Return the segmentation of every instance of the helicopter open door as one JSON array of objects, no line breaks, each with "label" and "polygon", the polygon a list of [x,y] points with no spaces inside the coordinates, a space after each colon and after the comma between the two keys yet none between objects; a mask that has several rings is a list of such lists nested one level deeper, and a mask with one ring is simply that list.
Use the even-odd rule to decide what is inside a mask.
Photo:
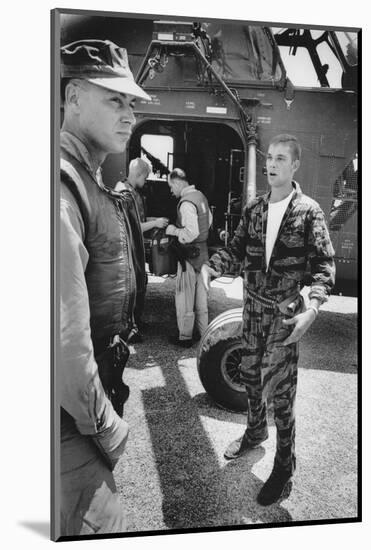
[{"label": "helicopter open door", "polygon": [[225,229],[219,233],[220,241],[224,242],[225,246],[226,246],[233,235],[237,226],[241,216],[242,196],[242,191],[243,187],[245,166],[244,165],[244,154],[243,150],[237,149],[231,149],[229,157],[229,170],[228,183],[227,206],[225,214]]},{"label": "helicopter open door", "polygon": [[144,188],[148,217],[167,216],[173,224],[176,218],[176,201],[170,192],[167,182],[167,175],[174,167],[185,169],[190,182],[203,192],[208,199],[213,215],[213,223],[208,241],[210,246],[220,246],[224,244],[226,236],[232,237],[240,216],[244,178],[245,154],[240,136],[228,125],[220,123],[210,123],[193,120],[147,120],[136,128],[131,139],[129,150],[130,159],[140,156],[150,162],[152,169]]}]

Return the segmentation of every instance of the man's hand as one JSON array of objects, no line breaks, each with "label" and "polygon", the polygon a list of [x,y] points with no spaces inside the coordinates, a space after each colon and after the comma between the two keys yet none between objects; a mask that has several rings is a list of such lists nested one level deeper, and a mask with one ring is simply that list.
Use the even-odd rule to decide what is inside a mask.
[{"label": "man's hand", "polygon": [[202,281],[207,291],[210,287],[210,279],[213,278],[217,278],[221,276],[221,274],[213,269],[209,266],[207,264],[203,264],[201,268],[201,273]]},{"label": "man's hand", "polygon": [[117,192],[120,192],[124,189],[125,185],[124,187],[124,182],[122,181],[118,181],[115,186],[114,190]]},{"label": "man's hand", "polygon": [[166,235],[176,235],[176,231],[177,229],[175,225],[171,224],[169,224],[166,229]]},{"label": "man's hand", "polygon": [[155,221],[155,226],[158,228],[164,228],[168,226],[169,221],[167,218],[161,217],[162,218],[157,218]]},{"label": "man's hand", "polygon": [[298,314],[292,318],[283,320],[283,324],[286,326],[290,325],[294,325],[294,328],[292,332],[286,340],[282,342],[282,345],[287,345],[298,342],[308,329],[315,319],[316,315],[312,308],[306,311]]}]

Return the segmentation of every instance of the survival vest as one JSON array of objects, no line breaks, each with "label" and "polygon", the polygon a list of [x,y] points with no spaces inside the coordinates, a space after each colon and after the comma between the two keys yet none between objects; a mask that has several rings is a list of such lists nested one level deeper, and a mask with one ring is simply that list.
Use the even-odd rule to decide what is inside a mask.
[{"label": "survival vest", "polygon": [[181,222],[180,207],[183,202],[191,202],[197,209],[199,232],[198,237],[193,241],[182,246],[190,251],[186,259],[193,266],[195,270],[199,270],[203,264],[208,260],[208,252],[207,243],[209,228],[209,208],[207,199],[202,192],[198,190],[193,191],[188,193],[183,197],[180,200],[177,207],[177,227],[182,227]]},{"label": "survival vest", "polygon": [[[84,243],[89,254],[89,258],[85,273],[86,282],[88,290],[90,310],[90,322],[93,344],[117,334],[125,335],[131,329],[135,302],[137,281],[144,261],[144,250],[137,210],[128,212],[123,198],[117,193],[101,189],[91,175],[79,161],[62,148],[61,153],[61,185],[66,185],[78,203],[84,223],[85,229]],[[134,237],[139,245],[134,248]]]}]

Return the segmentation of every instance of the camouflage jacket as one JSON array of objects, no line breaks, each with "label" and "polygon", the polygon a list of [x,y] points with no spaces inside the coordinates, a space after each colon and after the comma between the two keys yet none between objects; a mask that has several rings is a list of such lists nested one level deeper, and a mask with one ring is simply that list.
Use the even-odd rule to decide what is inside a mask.
[{"label": "camouflage jacket", "polygon": [[266,265],[265,248],[269,193],[252,200],[245,208],[234,236],[228,247],[218,250],[209,260],[209,265],[222,274],[227,271],[235,270],[237,265],[241,263],[244,274],[245,287],[249,288],[262,296],[280,301],[300,290],[304,285],[304,276],[309,270],[311,287],[308,298],[317,298],[322,303],[326,301],[334,284],[335,276],[334,251],[330,239],[323,212],[317,202],[303,194],[298,183],[293,182],[295,191],[284,215],[268,266]]}]

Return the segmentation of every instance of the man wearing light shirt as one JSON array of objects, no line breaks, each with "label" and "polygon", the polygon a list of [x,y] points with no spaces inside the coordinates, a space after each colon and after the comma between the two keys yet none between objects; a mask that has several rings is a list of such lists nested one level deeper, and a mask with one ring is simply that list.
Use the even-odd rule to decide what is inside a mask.
[{"label": "man wearing light shirt", "polygon": [[178,262],[175,299],[178,330],[179,334],[172,342],[183,347],[189,347],[193,345],[194,328],[198,331],[198,336],[202,336],[208,325],[207,290],[203,284],[200,272],[201,267],[208,259],[207,241],[209,228],[212,222],[212,217],[206,197],[193,185],[189,185],[185,172],[176,167],[168,176],[168,184],[173,195],[179,199],[176,225],[169,225],[166,230],[166,234],[177,237],[185,256],[185,268]]},{"label": "man wearing light shirt", "polygon": [[[272,472],[257,496],[258,503],[264,506],[271,505],[287,495],[291,489],[292,479],[296,466],[295,437],[295,402],[297,382],[298,342],[307,331],[317,316],[319,307],[328,300],[335,278],[334,252],[330,239],[323,212],[318,204],[302,192],[298,183],[292,179],[300,164],[301,148],[296,136],[283,134],[273,138],[269,145],[266,163],[269,192],[250,201],[243,211],[240,223],[228,247],[218,250],[201,270],[207,289],[211,278],[216,278],[243,262],[244,290],[243,331],[242,335],[243,347],[240,369],[241,382],[245,385],[248,398],[247,425],[245,432],[236,440],[229,444],[224,454],[227,460],[239,458],[260,445],[268,438],[267,399],[272,398],[276,431],[276,451]],[[309,305],[305,310],[301,293],[308,265],[310,272]]]}]

